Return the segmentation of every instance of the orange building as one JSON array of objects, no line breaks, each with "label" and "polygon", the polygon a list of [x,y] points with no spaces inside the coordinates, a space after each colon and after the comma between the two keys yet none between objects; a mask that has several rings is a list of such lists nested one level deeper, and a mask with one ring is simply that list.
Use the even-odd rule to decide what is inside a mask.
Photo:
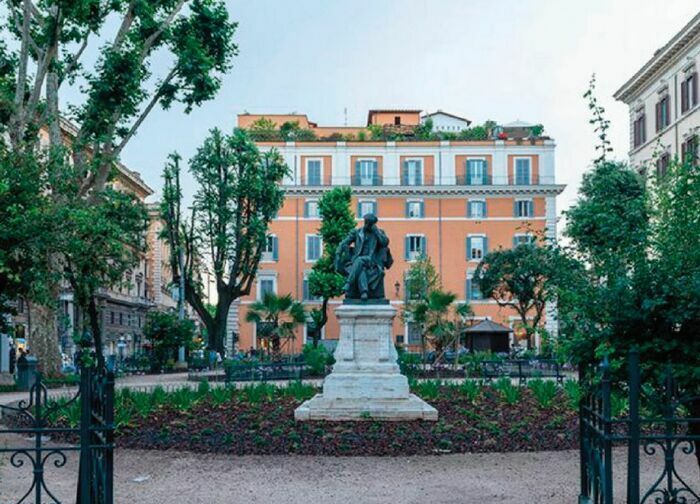
[{"label": "orange building", "polygon": [[[488,319],[512,327],[517,314],[481,296],[471,277],[481,258],[490,250],[509,247],[531,238],[527,232],[543,232],[552,240],[556,235],[556,197],[565,187],[555,183],[554,141],[546,137],[499,139],[477,141],[365,141],[259,142],[260,149],[278,149],[290,169],[290,176],[283,181],[286,197],[284,204],[270,228],[269,246],[261,262],[253,293],[230,308],[237,313],[230,318],[238,321],[239,348],[259,347],[255,325],[244,322],[247,306],[264,292],[288,293],[311,308],[319,303],[309,296],[306,279],[324,247],[317,232],[321,221],[317,202],[324,192],[335,186],[351,186],[358,225],[362,215],[372,212],[378,216],[380,227],[386,231],[395,261],[385,278],[385,290],[390,302],[400,310],[404,300],[403,276],[420,253],[428,254],[441,277],[443,288],[457,294],[460,302],[469,300],[477,319]],[[369,112],[368,123],[391,127],[420,125],[420,110],[374,110]],[[412,347],[421,343],[417,331],[397,317],[393,323],[396,342]],[[322,334],[325,339],[338,338],[338,324],[332,313],[339,300],[330,303],[330,319]],[[306,342],[309,326],[298,327],[294,351]],[[244,127],[264,115],[239,115],[239,125]],[[554,330],[555,308],[548,307],[547,329]],[[319,128],[303,115],[305,128]],[[280,116],[283,123],[291,116]],[[326,132],[335,128],[323,127]]]}]

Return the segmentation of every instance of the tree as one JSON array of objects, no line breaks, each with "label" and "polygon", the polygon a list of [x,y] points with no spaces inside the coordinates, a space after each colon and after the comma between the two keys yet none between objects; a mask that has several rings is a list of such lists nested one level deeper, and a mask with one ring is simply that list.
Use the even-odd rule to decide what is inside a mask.
[{"label": "tree", "polygon": [[322,219],[319,231],[324,246],[323,255],[314,265],[308,279],[310,295],[321,298],[321,308],[312,310],[311,315],[314,330],[312,340],[313,348],[317,347],[321,331],[328,321],[328,301],[343,294],[344,277],[334,267],[334,256],[339,244],[355,227],[355,218],[350,208],[351,198],[351,189],[346,187],[336,187],[324,194],[318,203]]},{"label": "tree", "polygon": [[271,120],[264,117],[261,117],[251,124],[247,131],[251,139],[255,141],[271,141],[280,140],[280,135],[274,122]]},{"label": "tree", "polygon": [[547,245],[539,246],[535,243],[519,244],[511,249],[500,249],[488,253],[479,264],[474,274],[474,281],[478,282],[479,288],[483,296],[493,299],[500,307],[509,307],[515,310],[527,335],[527,346],[532,349],[532,337],[541,327],[547,304],[556,300],[558,295],[556,280],[562,270],[563,260],[556,249]]},{"label": "tree", "polygon": [[[231,303],[242,296],[250,294],[261,256],[267,241],[267,228],[281,206],[284,198],[280,183],[289,170],[277,151],[260,152],[244,130],[237,129],[229,136],[215,128],[188,164],[198,186],[189,217],[183,215],[180,179],[180,157],[173,153],[164,171],[164,186],[161,210],[165,223],[164,236],[170,246],[171,252],[170,262],[175,279],[185,276],[185,298],[197,313],[207,329],[209,349],[223,353],[227,318]],[[207,308],[206,292],[201,281],[200,269],[205,264],[214,273],[218,302],[213,316]],[[183,255],[184,270],[180,268],[179,259],[180,250]]]},{"label": "tree", "polygon": [[436,354],[435,362],[439,363],[447,349],[459,340],[464,319],[472,314],[471,307],[466,303],[454,304],[457,298],[455,294],[442,290],[438,276],[429,258],[424,256],[416,261],[407,272],[405,284],[406,302],[403,315],[404,320],[417,326],[421,335],[422,350],[425,354],[425,340],[429,342],[434,349]]},{"label": "tree", "polygon": [[301,128],[298,121],[289,122],[289,121],[282,124],[278,130],[282,140],[287,141],[312,141],[316,139],[316,136],[313,130]]},{"label": "tree", "polygon": [[[51,244],[42,254],[59,275],[73,286],[83,314],[88,314],[99,360],[103,361],[99,339],[100,327],[96,299],[97,289],[122,278],[137,256],[133,252],[137,239],[132,234],[142,223],[138,205],[106,190],[120,154],[155,107],[159,105],[166,109],[176,102],[183,104],[187,112],[215,95],[237,49],[232,40],[236,25],[230,22],[223,2],[216,0],[113,1],[83,0],[71,2],[18,0],[7,0],[8,31],[17,43],[14,51],[0,43],[0,142],[13,161],[32,157],[47,177],[47,184],[37,194],[47,194],[45,213],[64,217],[45,241]],[[64,124],[60,115],[59,95],[64,86],[76,84],[82,86],[84,100],[62,112],[76,120],[78,126]],[[150,71],[155,52],[169,54],[171,62],[168,71],[159,78]],[[107,33],[106,18],[119,20],[115,33]],[[48,148],[40,148],[41,128],[48,129]],[[98,52],[95,64],[83,65],[84,55]],[[100,235],[88,228],[91,221],[108,234]],[[13,169],[25,169],[28,163],[13,164]],[[115,215],[114,209],[126,210],[126,216]],[[114,223],[101,221],[116,217]]]},{"label": "tree", "polygon": [[193,321],[189,319],[180,320],[176,313],[160,311],[153,311],[148,313],[144,329],[144,336],[152,346],[153,355],[155,367],[159,369],[170,359],[176,358],[178,349],[183,346],[187,348],[192,347],[195,334],[195,325]]},{"label": "tree", "polygon": [[282,341],[293,339],[296,326],[306,321],[306,315],[303,305],[299,302],[294,300],[289,294],[281,296],[271,293],[266,293],[261,300],[256,301],[251,304],[246,315],[246,321],[258,325],[257,333],[261,338],[269,340],[271,344],[273,360],[279,360],[281,356],[281,347]]}]

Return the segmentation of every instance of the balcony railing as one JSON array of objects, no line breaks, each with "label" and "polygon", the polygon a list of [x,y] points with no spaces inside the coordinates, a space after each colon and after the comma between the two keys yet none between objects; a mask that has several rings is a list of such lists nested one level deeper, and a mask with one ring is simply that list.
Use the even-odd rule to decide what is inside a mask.
[{"label": "balcony railing", "polygon": [[445,175],[441,178],[430,175],[409,178],[404,176],[387,177],[382,175],[341,177],[334,176],[331,183],[324,181],[306,181],[285,185],[316,186],[341,185],[350,185],[354,187],[400,186],[416,187],[437,186],[449,187],[454,186],[476,187],[483,186],[524,186],[551,185],[556,183],[553,176],[546,176],[532,175],[528,178],[501,176],[484,175],[480,177],[467,177],[464,173],[456,176],[449,176]]}]

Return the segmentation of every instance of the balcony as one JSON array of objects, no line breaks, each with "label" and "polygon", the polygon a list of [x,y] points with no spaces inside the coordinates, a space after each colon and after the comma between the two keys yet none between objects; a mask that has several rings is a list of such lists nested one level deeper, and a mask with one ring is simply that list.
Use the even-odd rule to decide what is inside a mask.
[{"label": "balcony", "polygon": [[373,175],[366,175],[354,174],[351,180],[351,186],[380,186],[384,185],[382,176],[377,174]]},{"label": "balcony", "polygon": [[400,184],[404,186],[424,186],[428,185],[431,186],[435,184],[434,178],[432,174],[425,174],[421,173],[417,174],[408,172],[407,170],[403,170],[402,173]]},{"label": "balcony", "polygon": [[473,176],[469,177],[465,174],[461,174],[456,176],[456,185],[463,186],[505,185],[511,185],[522,186],[546,184],[555,184],[554,177],[539,177],[539,175],[531,175],[528,177],[515,176],[517,177],[484,175],[479,177]]}]

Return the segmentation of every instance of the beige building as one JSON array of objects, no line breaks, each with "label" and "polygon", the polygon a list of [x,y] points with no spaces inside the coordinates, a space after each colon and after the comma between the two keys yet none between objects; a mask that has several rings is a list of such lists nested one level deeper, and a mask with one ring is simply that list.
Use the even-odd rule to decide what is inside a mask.
[{"label": "beige building", "polygon": [[664,172],[670,160],[674,158],[684,159],[688,155],[697,156],[700,121],[700,100],[698,78],[700,66],[700,12],[681,31],[676,34],[662,47],[615,93],[614,97],[629,106],[630,120],[630,164],[643,172],[652,168],[658,172]]}]

